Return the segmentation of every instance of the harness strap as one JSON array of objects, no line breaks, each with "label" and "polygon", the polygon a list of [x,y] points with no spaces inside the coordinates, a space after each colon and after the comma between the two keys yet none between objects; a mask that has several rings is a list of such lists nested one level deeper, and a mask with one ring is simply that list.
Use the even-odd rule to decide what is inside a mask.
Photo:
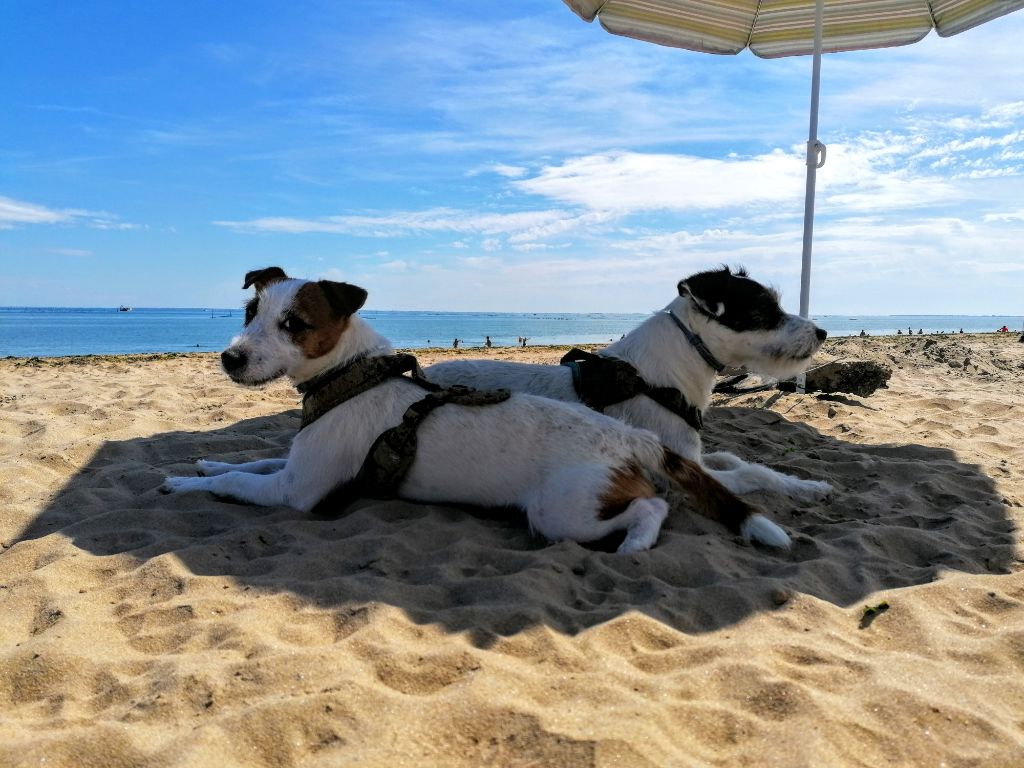
[{"label": "harness strap", "polygon": [[406,409],[400,424],[385,431],[376,438],[356,476],[336,487],[314,507],[314,514],[334,517],[359,497],[384,499],[397,497],[397,489],[414,461],[417,447],[417,429],[424,419],[437,408],[448,403],[474,406],[498,403],[510,398],[510,391],[501,389],[492,391],[476,390],[461,386],[442,388],[425,377],[415,357],[409,353],[380,356],[364,356],[327,371],[297,387],[304,396],[300,431],[340,404],[374,388],[390,378],[400,378],[420,386],[429,393]]},{"label": "harness strap", "polygon": [[410,373],[408,380],[431,392],[440,390],[439,386],[427,380],[420,369],[417,359],[412,354],[395,354],[384,356],[362,357],[327,371],[308,381],[298,385],[297,389],[303,394],[301,430],[314,422],[336,406],[379,385],[388,378],[399,377],[406,373]]},{"label": "harness strap", "polygon": [[370,448],[359,471],[356,476],[335,488],[314,508],[313,514],[323,517],[337,515],[359,498],[390,499],[397,497],[399,486],[415,460],[418,443],[418,430],[425,418],[437,408],[447,404],[478,406],[497,404],[510,398],[510,392],[504,389],[492,390],[476,390],[460,385],[432,392],[408,407],[400,423],[379,435]]},{"label": "harness strap", "polygon": [[642,395],[648,397],[685,420],[695,430],[700,431],[703,427],[703,412],[688,402],[680,390],[670,387],[654,387],[647,383],[639,374],[633,365],[621,359],[598,355],[574,348],[563,356],[560,363],[571,369],[574,387],[581,400],[590,407],[599,411],[610,405]]}]

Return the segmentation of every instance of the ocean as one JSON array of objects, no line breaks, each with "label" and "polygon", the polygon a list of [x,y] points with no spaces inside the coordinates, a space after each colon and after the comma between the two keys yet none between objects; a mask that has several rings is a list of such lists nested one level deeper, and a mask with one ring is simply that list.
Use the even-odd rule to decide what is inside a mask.
[{"label": "ocean", "polygon": [[[0,357],[52,356],[222,350],[242,327],[243,313],[238,309],[140,308],[126,313],[117,309],[0,307]],[[367,319],[398,348],[450,347],[455,338],[460,339],[460,347],[482,347],[488,334],[495,346],[513,346],[519,337],[526,337],[529,345],[609,343],[639,324],[647,314],[585,313],[498,313],[381,311],[363,310],[360,314]],[[1024,316],[897,315],[877,316],[817,315],[812,319],[832,336],[857,335],[862,330],[871,335],[895,334],[897,329],[930,332],[992,332],[1005,325],[1012,331],[1022,331]]]}]

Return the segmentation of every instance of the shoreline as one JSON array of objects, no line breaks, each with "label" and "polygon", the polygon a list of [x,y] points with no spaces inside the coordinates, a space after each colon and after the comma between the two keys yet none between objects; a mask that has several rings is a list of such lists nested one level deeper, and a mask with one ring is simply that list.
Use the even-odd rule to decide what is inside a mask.
[{"label": "shoreline", "polygon": [[[55,355],[1,356],[0,361],[12,362],[17,365],[29,365],[40,364],[53,365],[70,364],[83,365],[95,362],[140,362],[160,360],[216,357],[220,355],[219,351],[190,352],[186,351],[164,352],[79,354]],[[606,347],[608,343],[583,343],[579,344],[539,344],[522,347],[518,345],[495,345],[490,348],[481,345],[461,346],[457,350],[450,347],[395,347],[396,352],[425,355],[432,358],[465,356],[472,353],[486,356],[500,353],[507,355],[538,353],[544,355],[567,351],[575,347],[590,351]],[[917,334],[879,334],[831,336],[824,342],[822,351],[827,352],[830,345],[841,344],[851,340],[912,341],[921,338],[931,339],[992,340],[1011,339],[1016,342],[1024,337],[1024,333],[1011,330],[1007,332],[993,331],[968,333],[944,332]]]}]

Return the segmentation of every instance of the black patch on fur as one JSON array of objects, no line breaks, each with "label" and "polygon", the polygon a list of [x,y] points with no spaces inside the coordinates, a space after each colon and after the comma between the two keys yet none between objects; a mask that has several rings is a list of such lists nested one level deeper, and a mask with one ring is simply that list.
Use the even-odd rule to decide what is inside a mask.
[{"label": "black patch on fur", "polygon": [[247,273],[244,279],[243,289],[246,289],[254,285],[257,291],[261,291],[268,284],[275,281],[288,279],[286,273],[279,267],[274,266],[262,269],[254,270]]},{"label": "black patch on fur", "polygon": [[[786,316],[773,293],[760,284],[746,276],[745,270],[740,269],[734,274],[727,268],[697,273],[680,282],[678,288],[680,295],[690,295],[708,310],[712,319],[737,332],[760,330],[768,331],[777,329],[784,321]],[[721,315],[715,315],[720,304],[724,309]]]},{"label": "black patch on fur", "polygon": [[258,311],[259,298],[258,295],[248,301],[245,306],[245,313],[244,326],[248,326],[255,317]]}]

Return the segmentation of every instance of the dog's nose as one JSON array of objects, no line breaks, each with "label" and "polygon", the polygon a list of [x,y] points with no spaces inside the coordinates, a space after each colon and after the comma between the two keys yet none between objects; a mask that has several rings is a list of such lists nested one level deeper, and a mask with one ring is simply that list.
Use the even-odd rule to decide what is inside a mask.
[{"label": "dog's nose", "polygon": [[247,355],[243,352],[229,349],[222,352],[221,357],[222,365],[226,372],[230,373],[236,371],[245,366],[247,362]]},{"label": "dog's nose", "polygon": [[819,341],[824,341],[827,337],[827,331],[818,327],[815,332],[817,337]]}]

